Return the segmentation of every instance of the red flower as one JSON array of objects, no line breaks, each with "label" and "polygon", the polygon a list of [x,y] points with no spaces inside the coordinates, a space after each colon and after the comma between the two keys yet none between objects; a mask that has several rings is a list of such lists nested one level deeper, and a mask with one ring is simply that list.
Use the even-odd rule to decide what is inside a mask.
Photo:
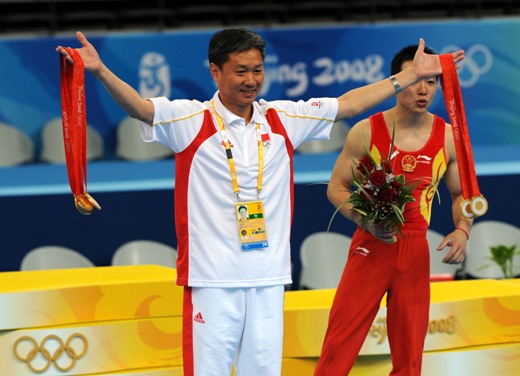
[{"label": "red flower", "polygon": [[381,191],[381,195],[380,196],[383,201],[389,203],[393,202],[393,201],[397,196],[397,192],[392,189],[385,189]]},{"label": "red flower", "polygon": [[369,180],[372,184],[379,188],[382,187],[386,180],[386,175],[383,171],[377,170],[370,172]]},{"label": "red flower", "polygon": [[396,191],[400,191],[399,190],[402,186],[403,185],[399,182],[395,180],[394,179],[391,183],[391,185]]},{"label": "red flower", "polygon": [[[364,192],[360,191],[358,191],[359,196],[365,201],[368,202],[374,200],[375,196],[374,192],[373,191],[369,189],[365,189]],[[366,193],[366,194],[364,193],[365,191]],[[369,197],[366,196],[368,195]]]},{"label": "red flower", "polygon": [[365,174],[366,172],[367,171],[371,171],[374,167],[372,161],[368,155],[366,155],[360,160],[358,164],[357,169],[361,174]]},{"label": "red flower", "polygon": [[384,160],[381,162],[383,169],[387,174],[392,172],[392,168],[389,162],[385,160]]}]

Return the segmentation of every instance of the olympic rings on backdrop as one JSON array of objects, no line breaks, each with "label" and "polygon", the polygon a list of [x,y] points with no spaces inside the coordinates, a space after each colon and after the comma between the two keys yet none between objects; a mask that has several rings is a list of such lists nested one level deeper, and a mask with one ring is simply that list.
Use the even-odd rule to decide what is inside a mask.
[{"label": "olympic rings on backdrop", "polygon": [[[35,373],[42,373],[48,370],[52,363],[60,372],[66,372],[72,369],[80,358],[87,352],[88,346],[88,342],[85,336],[79,333],[75,333],[70,335],[65,343],[59,336],[51,334],[47,336],[38,344],[37,340],[30,336],[22,336],[14,343],[13,350],[16,358],[22,362],[26,363],[29,368]],[[24,342],[28,342],[31,346],[30,350],[21,354],[20,345]],[[37,367],[35,360],[39,353],[44,360],[42,367]],[[51,341],[57,342],[58,346],[54,348],[47,348],[46,346]],[[77,340],[81,341],[81,346],[72,346],[72,340]],[[60,362],[63,358],[64,360]]]},{"label": "olympic rings on backdrop", "polygon": [[[486,45],[480,44],[476,44],[471,46],[465,51],[464,58],[458,65],[460,65],[460,69],[458,70],[459,82],[461,87],[468,88],[474,86],[482,75],[486,74],[491,68],[493,64],[493,55],[490,49]],[[460,50],[461,48],[456,45],[450,45],[443,48],[441,54]]]}]

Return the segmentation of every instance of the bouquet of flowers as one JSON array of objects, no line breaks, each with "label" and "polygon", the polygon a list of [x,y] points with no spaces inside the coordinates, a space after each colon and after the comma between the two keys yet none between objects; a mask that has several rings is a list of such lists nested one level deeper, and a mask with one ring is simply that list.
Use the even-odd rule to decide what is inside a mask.
[{"label": "bouquet of flowers", "polygon": [[[406,182],[403,174],[394,175],[390,159],[379,153],[372,155],[367,144],[366,149],[366,154],[360,161],[354,161],[358,174],[352,171],[354,189],[347,200],[340,204],[334,213],[329,223],[329,230],[335,216],[343,205],[348,203],[352,205],[351,209],[361,213],[360,225],[364,228],[368,222],[373,222],[395,231],[401,235],[401,229],[404,223],[403,211],[406,203],[415,201],[413,191],[418,183]],[[393,156],[395,133],[395,119],[390,148],[388,155]]]},{"label": "bouquet of flowers", "polygon": [[352,205],[352,209],[362,214],[361,223],[362,227],[370,221],[377,223],[385,227],[397,231],[400,235],[400,230],[404,222],[403,212],[405,203],[415,201],[412,193],[416,184],[408,184],[405,182],[404,175],[394,175],[390,161],[381,157],[378,162],[369,152],[359,161],[356,168],[360,174],[359,178],[355,173],[353,183],[356,188],[351,194],[347,201]]}]

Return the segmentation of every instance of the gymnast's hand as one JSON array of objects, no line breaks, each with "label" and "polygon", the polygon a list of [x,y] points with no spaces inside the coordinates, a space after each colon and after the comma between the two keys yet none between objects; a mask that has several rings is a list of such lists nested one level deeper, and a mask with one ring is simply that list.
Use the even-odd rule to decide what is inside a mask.
[{"label": "gymnast's hand", "polygon": [[464,261],[466,254],[467,241],[467,237],[463,231],[455,230],[447,235],[439,245],[437,248],[437,251],[442,251],[446,247],[450,247],[449,251],[443,259],[442,262],[448,264],[460,264]]},{"label": "gymnast's hand", "polygon": [[384,227],[371,221],[369,221],[364,227],[365,230],[371,233],[374,237],[383,242],[390,244],[397,242],[396,231]]}]

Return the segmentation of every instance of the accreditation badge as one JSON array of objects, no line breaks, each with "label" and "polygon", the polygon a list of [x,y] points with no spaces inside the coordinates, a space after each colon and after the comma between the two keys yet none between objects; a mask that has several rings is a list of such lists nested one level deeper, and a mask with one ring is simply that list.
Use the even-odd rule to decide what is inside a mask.
[{"label": "accreditation badge", "polygon": [[236,204],[236,212],[239,236],[241,247],[243,251],[256,250],[261,250],[267,247],[268,245],[263,206],[262,201],[253,201],[251,202],[240,202]]}]

